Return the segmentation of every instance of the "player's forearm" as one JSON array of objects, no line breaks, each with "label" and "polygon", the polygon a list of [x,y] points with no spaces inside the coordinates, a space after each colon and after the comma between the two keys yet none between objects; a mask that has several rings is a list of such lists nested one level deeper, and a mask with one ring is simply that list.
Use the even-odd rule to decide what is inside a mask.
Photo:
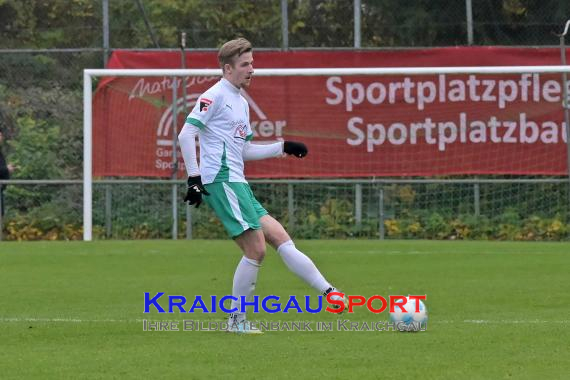
[{"label": "player's forearm", "polygon": [[284,142],[280,141],[275,143],[269,144],[258,144],[246,143],[244,147],[242,156],[245,162],[246,161],[260,160],[262,159],[280,157],[283,155],[283,143]]},{"label": "player's forearm", "polygon": [[179,143],[181,148],[182,154],[187,172],[189,177],[194,176],[200,175],[199,167],[197,162],[196,147],[196,137],[199,132],[198,128],[190,124],[185,124],[182,130],[178,136]]}]

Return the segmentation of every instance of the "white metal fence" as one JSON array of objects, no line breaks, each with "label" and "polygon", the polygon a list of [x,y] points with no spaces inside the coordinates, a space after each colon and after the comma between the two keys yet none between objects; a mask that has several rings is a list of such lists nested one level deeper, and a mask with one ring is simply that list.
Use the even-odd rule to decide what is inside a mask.
[{"label": "white metal fence", "polygon": [[[397,238],[484,239],[488,238],[554,240],[567,239],[570,235],[567,222],[570,213],[568,181],[563,178],[540,179],[536,178],[518,179],[435,179],[299,180],[250,180],[256,196],[268,211],[285,225],[292,235],[301,238],[317,239],[322,238]],[[191,208],[182,202],[186,188],[185,181],[157,180],[101,180],[93,182],[93,230],[95,239],[190,239],[226,238],[223,228],[207,206],[203,204],[199,209]],[[28,239],[82,239],[82,180],[58,180],[40,181],[16,180],[0,182],[7,185],[5,192],[5,213],[0,221],[5,240]],[[22,228],[30,229],[32,235],[19,236]],[[519,231],[543,235],[539,236],[518,236]]]}]

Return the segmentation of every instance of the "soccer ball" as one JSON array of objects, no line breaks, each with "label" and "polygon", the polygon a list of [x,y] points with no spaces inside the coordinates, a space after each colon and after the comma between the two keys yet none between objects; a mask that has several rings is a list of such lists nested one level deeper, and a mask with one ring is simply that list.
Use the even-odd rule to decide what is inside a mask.
[{"label": "soccer ball", "polygon": [[[416,312],[416,300],[406,297],[407,301],[405,305],[403,305],[403,300],[395,303],[394,312],[389,313],[391,322],[396,323],[396,328],[400,331],[418,331],[425,330],[427,326],[428,315],[426,305],[419,299],[419,312]],[[398,304],[402,304],[406,311],[404,312]]]}]

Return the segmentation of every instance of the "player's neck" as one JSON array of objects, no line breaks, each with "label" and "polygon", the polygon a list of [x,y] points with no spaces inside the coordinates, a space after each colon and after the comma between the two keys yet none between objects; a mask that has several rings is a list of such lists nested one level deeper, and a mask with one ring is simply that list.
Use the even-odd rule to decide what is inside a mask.
[{"label": "player's neck", "polygon": [[224,76],[222,79],[227,85],[232,87],[237,91],[239,92],[241,89],[241,87],[240,86],[235,84],[228,78]]}]

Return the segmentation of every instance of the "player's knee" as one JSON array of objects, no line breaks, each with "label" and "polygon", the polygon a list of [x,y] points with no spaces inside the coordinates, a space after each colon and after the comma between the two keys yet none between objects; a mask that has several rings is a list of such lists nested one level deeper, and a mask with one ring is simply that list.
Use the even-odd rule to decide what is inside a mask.
[{"label": "player's knee", "polygon": [[266,246],[265,245],[265,240],[262,232],[258,230],[251,229],[246,231],[236,239],[236,241],[242,250],[242,251],[247,258],[259,261],[260,262],[264,259],[265,255]]},{"label": "player's knee", "polygon": [[261,263],[265,257],[265,247],[259,246],[255,246],[257,247],[252,247],[245,252],[246,256],[247,257],[251,259],[255,260]]},{"label": "player's knee", "polygon": [[291,240],[290,236],[288,234],[282,226],[279,223],[277,226],[281,228],[276,228],[278,227],[264,229],[264,234],[266,241],[276,249],[279,246],[285,242]]},{"label": "player's knee", "polygon": [[283,230],[283,231],[273,236],[272,243],[273,247],[276,249],[280,246],[286,242],[291,241],[291,237],[288,234],[288,233]]}]

